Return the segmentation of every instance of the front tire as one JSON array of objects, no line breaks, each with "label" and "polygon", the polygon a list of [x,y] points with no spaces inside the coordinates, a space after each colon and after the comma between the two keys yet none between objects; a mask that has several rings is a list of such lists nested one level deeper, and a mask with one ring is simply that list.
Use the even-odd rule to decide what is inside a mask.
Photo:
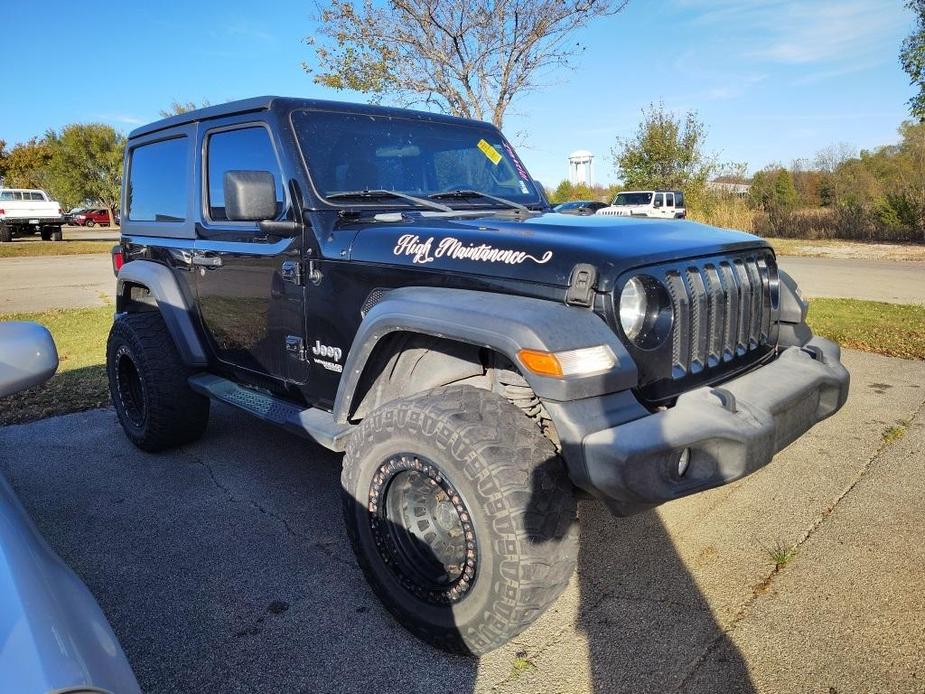
[{"label": "front tire", "polygon": [[107,371],[112,402],[124,431],[132,443],[143,450],[154,452],[176,447],[196,440],[204,433],[209,417],[209,399],[194,392],[186,382],[190,372],[183,364],[162,317],[157,311],[147,311],[122,316],[116,319],[110,332],[107,347]]},{"label": "front tire", "polygon": [[85,221],[85,225],[86,227],[91,228],[95,226],[95,224],[94,220],[90,219]]},{"label": "front tire", "polygon": [[575,569],[578,541],[575,498],[563,464],[549,441],[518,408],[497,394],[465,386],[441,388],[389,403],[367,417],[349,439],[342,476],[345,523],[358,561],[374,591],[398,621],[420,638],[444,650],[481,655],[503,645],[534,622],[562,593]]},{"label": "front tire", "polygon": [[12,241],[12,229],[8,226],[0,223],[0,242],[4,243]]}]

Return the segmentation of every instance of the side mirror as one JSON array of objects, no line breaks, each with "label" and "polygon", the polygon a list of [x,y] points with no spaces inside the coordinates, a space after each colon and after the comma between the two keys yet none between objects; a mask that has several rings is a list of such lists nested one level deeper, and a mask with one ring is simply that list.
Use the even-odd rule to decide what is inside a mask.
[{"label": "side mirror", "polygon": [[223,177],[223,188],[226,218],[230,221],[260,221],[274,219],[277,213],[275,177],[268,171],[260,171],[228,170]]},{"label": "side mirror", "polygon": [[46,328],[35,323],[25,322],[0,322],[0,397],[13,394],[44,382],[54,374],[58,365],[58,354],[52,337]]}]

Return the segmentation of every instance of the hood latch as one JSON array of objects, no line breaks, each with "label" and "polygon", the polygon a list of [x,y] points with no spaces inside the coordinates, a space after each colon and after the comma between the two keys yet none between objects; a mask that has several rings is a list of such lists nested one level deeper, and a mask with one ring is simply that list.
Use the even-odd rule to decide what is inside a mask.
[{"label": "hood latch", "polygon": [[565,302],[569,305],[588,307],[593,307],[594,291],[594,287],[597,277],[597,271],[596,267],[590,264],[580,263],[574,266],[572,270],[569,282],[569,287],[566,296]]}]

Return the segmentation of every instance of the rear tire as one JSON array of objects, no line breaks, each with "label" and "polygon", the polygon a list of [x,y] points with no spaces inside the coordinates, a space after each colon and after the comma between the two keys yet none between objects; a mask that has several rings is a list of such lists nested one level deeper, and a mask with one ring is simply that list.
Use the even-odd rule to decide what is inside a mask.
[{"label": "rear tire", "polygon": [[464,386],[438,388],[387,404],[366,417],[349,439],[342,476],[344,512],[347,529],[360,566],[374,591],[397,620],[418,637],[446,651],[481,655],[505,644],[535,621],[563,592],[576,566],[578,530],[572,485],[553,446],[518,408],[495,393]]},{"label": "rear tire", "polygon": [[50,236],[50,240],[54,242],[59,242],[63,240],[63,233],[61,227],[53,227]]},{"label": "rear tire", "polygon": [[120,422],[128,438],[142,450],[154,452],[176,447],[197,440],[207,427],[210,406],[209,399],[193,391],[186,382],[191,371],[184,366],[161,315],[154,310],[121,316],[116,319],[110,332],[107,347],[107,369],[111,398]]},{"label": "rear tire", "polygon": [[0,224],[0,242],[12,242],[12,229],[6,225]]}]

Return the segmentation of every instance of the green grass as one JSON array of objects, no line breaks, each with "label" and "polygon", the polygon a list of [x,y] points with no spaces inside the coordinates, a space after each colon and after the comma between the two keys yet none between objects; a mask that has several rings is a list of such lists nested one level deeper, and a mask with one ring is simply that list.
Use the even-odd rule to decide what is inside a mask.
[{"label": "green grass", "polygon": [[0,244],[0,258],[45,256],[62,255],[75,255],[109,253],[116,241],[82,241],[78,240],[57,242],[49,241],[34,241],[24,242],[15,240],[12,242]]},{"label": "green grass", "polygon": [[771,560],[777,569],[784,568],[796,555],[796,548],[788,545],[779,539],[771,548],[765,548]]},{"label": "green grass", "polygon": [[890,444],[900,439],[906,434],[908,427],[908,422],[901,420],[897,424],[887,427],[882,433],[882,438],[885,444]]},{"label": "green grass", "polygon": [[896,304],[852,299],[839,299],[817,298],[810,300],[808,322],[815,333],[836,341],[844,347],[909,359],[925,360],[925,306]]},{"label": "green grass", "polygon": [[517,679],[528,671],[536,669],[536,665],[526,657],[527,655],[525,651],[518,651],[515,655],[511,668],[511,671],[508,679],[512,681]]},{"label": "green grass", "polygon": [[95,308],[60,310],[32,313],[0,314],[0,321],[17,320],[34,321],[44,325],[51,331],[57,346],[59,357],[59,370],[47,383],[0,400],[0,425],[26,422],[50,416],[94,408],[107,404],[109,399],[105,368],[105,345],[113,314],[112,306]]}]

